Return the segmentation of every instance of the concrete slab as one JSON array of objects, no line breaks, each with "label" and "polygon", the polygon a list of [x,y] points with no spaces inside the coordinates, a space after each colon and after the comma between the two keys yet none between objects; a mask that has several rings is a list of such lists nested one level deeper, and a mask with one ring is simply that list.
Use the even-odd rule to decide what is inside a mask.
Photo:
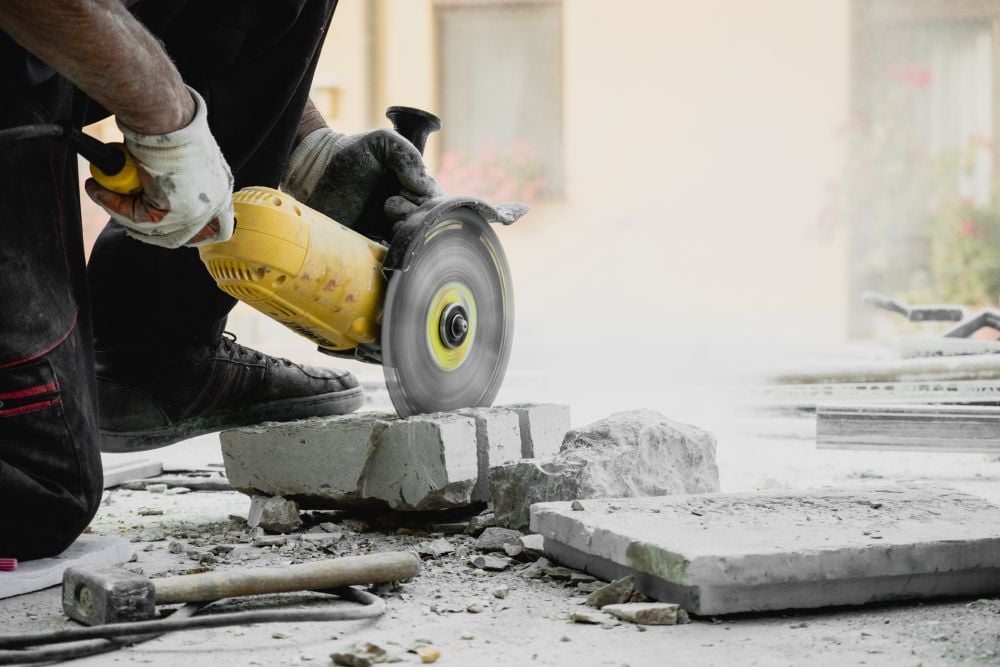
[{"label": "concrete slab", "polygon": [[879,601],[946,596],[984,596],[1000,593],[1000,507],[948,488],[886,485],[862,488],[770,493],[714,494],[587,501],[585,511],[573,511],[568,502],[536,504],[532,508],[531,528],[544,536],[547,556],[605,579],[633,575],[636,589],[660,601],[676,603],[698,615],[859,604]]},{"label": "concrete slab", "polygon": [[20,562],[17,569],[12,572],[0,572],[0,599],[37,591],[61,584],[64,570],[72,566],[104,567],[121,564],[131,558],[132,548],[129,542],[125,538],[83,534],[72,545],[55,557]]},{"label": "concrete slab", "polygon": [[521,458],[539,458],[555,456],[559,452],[564,436],[570,429],[570,406],[561,404],[534,404],[525,403],[500,406],[517,413],[520,423],[521,445]]}]

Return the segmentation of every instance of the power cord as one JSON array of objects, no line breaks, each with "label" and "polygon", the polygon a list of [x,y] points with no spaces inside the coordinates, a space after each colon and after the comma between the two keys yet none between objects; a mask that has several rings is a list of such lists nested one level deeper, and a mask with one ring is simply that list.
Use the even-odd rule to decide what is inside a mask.
[{"label": "power cord", "polygon": [[[117,623],[99,626],[69,628],[52,632],[12,635],[0,635],[0,649],[13,649],[0,651],[0,665],[25,664],[71,660],[111,651],[151,640],[170,632],[194,629],[260,623],[363,620],[377,617],[385,614],[385,603],[381,598],[357,589],[346,587],[314,592],[331,594],[364,606],[345,609],[291,609],[227,612],[195,617],[198,612],[215,603],[187,603],[165,619]],[[56,648],[28,648],[79,641],[79,645]]]}]

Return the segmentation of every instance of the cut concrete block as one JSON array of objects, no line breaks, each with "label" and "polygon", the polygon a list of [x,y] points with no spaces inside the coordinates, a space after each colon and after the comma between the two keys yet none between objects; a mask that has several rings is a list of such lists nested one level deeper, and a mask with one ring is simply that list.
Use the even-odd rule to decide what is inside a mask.
[{"label": "cut concrete block", "polygon": [[480,502],[489,502],[488,476],[490,468],[519,459],[522,453],[522,441],[519,414],[511,410],[500,408],[472,408],[455,411],[459,414],[472,417],[475,421],[478,458],[478,479],[473,491],[473,500]]},{"label": "cut concrete block", "polygon": [[518,416],[520,425],[521,445],[521,458],[542,458],[556,455],[559,451],[565,435],[570,429],[570,409],[568,405],[554,404],[514,404],[501,407],[514,411]]},{"label": "cut concrete block", "polygon": [[714,436],[696,427],[671,421],[658,413],[646,409],[615,414],[585,427],[568,432],[558,455],[548,459],[522,461],[494,468],[490,473],[490,490],[498,525],[522,530],[528,526],[530,505],[539,502],[595,498],[656,496],[680,493],[701,493],[719,491],[719,481]]},{"label": "cut concrete block", "polygon": [[17,570],[10,572],[0,572],[0,599],[44,589],[61,584],[64,570],[72,566],[81,566],[97,568],[113,566],[126,562],[131,557],[132,551],[131,545],[126,539],[119,537],[85,534],[80,536],[66,550],[53,557],[19,562]]},{"label": "cut concrete block", "polygon": [[225,431],[220,436],[224,463],[230,484],[243,493],[293,498],[303,507],[344,507],[361,506],[366,503],[361,488],[371,455],[378,446],[380,434],[399,418],[385,413],[361,413],[345,416],[310,419],[292,422],[271,423]]},{"label": "cut concrete block", "polygon": [[633,576],[636,589],[660,601],[675,603],[699,615],[860,604],[880,601],[941,596],[988,596],[1000,593],[1000,508],[982,499],[949,489],[906,486],[880,486],[856,489],[825,489],[797,492],[689,495],[654,498],[590,500],[585,511],[573,511],[568,503],[548,503],[532,506],[532,528],[544,536],[547,556],[605,579]]},{"label": "cut concrete block", "polygon": [[362,497],[382,499],[393,509],[421,511],[466,506],[473,502],[473,492],[478,480],[478,461],[475,419],[449,412],[431,415],[420,415],[393,422],[382,432],[362,481]]},{"label": "cut concrete block", "polygon": [[[351,415],[262,425],[231,430],[221,434],[223,457],[231,486],[250,495],[282,496],[297,502],[301,508],[389,507],[398,510],[433,510],[464,506],[480,500],[474,492],[480,478],[477,448],[477,420],[474,416],[449,413],[416,416],[406,419],[383,413],[362,413]],[[483,424],[490,437],[500,443],[499,427]]]}]

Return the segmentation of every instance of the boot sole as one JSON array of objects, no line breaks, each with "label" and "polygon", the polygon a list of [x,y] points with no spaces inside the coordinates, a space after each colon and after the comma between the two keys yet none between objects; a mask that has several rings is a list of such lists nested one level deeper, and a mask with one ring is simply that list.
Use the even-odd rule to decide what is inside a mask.
[{"label": "boot sole", "polygon": [[364,389],[360,386],[346,390],[313,396],[256,403],[241,408],[219,411],[207,416],[189,419],[167,426],[134,431],[112,431],[100,429],[101,451],[111,453],[121,453],[143,451],[159,448],[198,436],[238,427],[255,425],[268,421],[291,421],[313,417],[344,415],[355,411],[364,404]]}]

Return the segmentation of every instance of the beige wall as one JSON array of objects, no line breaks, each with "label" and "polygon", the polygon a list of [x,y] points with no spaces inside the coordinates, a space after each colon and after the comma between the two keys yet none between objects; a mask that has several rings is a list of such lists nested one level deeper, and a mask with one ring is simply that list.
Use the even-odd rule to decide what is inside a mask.
[{"label": "beige wall", "polygon": [[[841,335],[846,304],[846,258],[841,237],[819,233],[819,215],[844,156],[843,141],[836,132],[848,116],[848,4],[846,0],[699,0],[623,0],[614,3],[591,0],[563,0],[566,174],[566,201],[544,204],[502,236],[515,269],[521,313],[551,313],[553,293],[575,314],[597,301],[614,310],[638,309],[653,320],[696,317],[723,321],[735,315],[764,327],[778,319],[810,335]],[[410,104],[436,110],[433,4],[430,0],[375,0],[370,3],[343,3],[334,20],[320,76],[344,82],[341,115],[331,120],[352,131],[377,122],[386,104]],[[366,57],[368,33],[357,28],[364,11],[370,11],[374,52]],[[554,261],[568,270],[552,272]],[[372,71],[366,82],[357,73]]]}]

